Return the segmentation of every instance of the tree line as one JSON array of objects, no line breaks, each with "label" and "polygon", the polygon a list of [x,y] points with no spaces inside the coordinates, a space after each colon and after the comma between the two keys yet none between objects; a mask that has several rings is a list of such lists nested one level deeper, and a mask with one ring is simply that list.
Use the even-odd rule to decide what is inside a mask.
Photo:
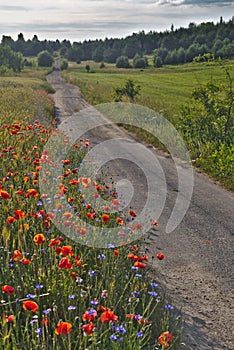
[{"label": "tree line", "polygon": [[70,61],[78,62],[92,60],[99,62],[116,63],[119,59],[119,64],[129,68],[130,66],[127,60],[135,58],[135,64],[137,68],[143,68],[148,65],[145,55],[154,55],[154,65],[158,67],[164,64],[178,64],[192,61],[195,57],[200,56],[202,61],[208,59],[207,53],[214,57],[229,58],[234,57],[234,17],[226,22],[220,16],[220,21],[216,23],[212,22],[205,22],[198,24],[191,22],[187,28],[180,27],[176,30],[172,24],[171,29],[161,32],[151,31],[147,33],[143,31],[138,32],[124,38],[111,38],[91,40],[86,40],[82,42],[71,42],[66,39],[62,41],[56,40],[55,41],[47,40],[40,41],[36,34],[32,39],[26,40],[21,32],[15,41],[9,36],[3,35],[0,48],[7,47],[17,54],[21,54],[25,57],[36,57],[41,51],[46,51],[52,54],[57,51],[63,57]]}]

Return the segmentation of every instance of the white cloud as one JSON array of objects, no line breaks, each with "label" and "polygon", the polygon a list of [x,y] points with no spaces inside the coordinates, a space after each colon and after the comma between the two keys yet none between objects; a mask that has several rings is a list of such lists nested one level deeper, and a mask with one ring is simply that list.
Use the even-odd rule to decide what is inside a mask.
[{"label": "white cloud", "polygon": [[169,29],[172,23],[175,27],[186,26],[191,22],[212,21],[218,21],[221,15],[224,20],[230,19],[234,9],[234,4],[228,0],[224,1],[204,0],[126,0],[121,0],[117,1],[111,0],[52,0],[48,2],[47,0],[40,0],[34,1],[20,0],[7,2],[0,0],[0,35],[11,35],[15,38],[19,32],[23,32],[26,38],[30,38],[37,33],[40,39],[46,38],[51,39],[61,39],[79,40],[110,37],[122,37],[141,30],[147,31],[152,30],[160,31],[161,30]]}]

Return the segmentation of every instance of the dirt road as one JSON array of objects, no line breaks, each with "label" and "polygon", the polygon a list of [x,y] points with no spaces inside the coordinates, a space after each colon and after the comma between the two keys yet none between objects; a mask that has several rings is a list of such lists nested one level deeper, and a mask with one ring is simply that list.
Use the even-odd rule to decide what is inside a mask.
[{"label": "dirt road", "polygon": [[[152,236],[150,241],[145,241],[145,246],[149,251],[149,256],[155,256],[161,250],[167,258],[160,263],[155,259],[151,259],[152,271],[156,271],[156,275],[160,283],[172,299],[175,307],[182,311],[182,315],[184,322],[184,345],[180,345],[182,350],[214,350],[233,349],[234,340],[233,327],[233,247],[234,231],[233,227],[234,207],[234,196],[204,175],[195,170],[193,196],[187,213],[180,225],[170,234],[165,234],[165,228],[174,205],[177,194],[177,174],[174,163],[170,157],[162,152],[151,149],[152,152],[157,152],[157,156],[166,177],[167,187],[167,196],[165,205],[159,220],[159,229],[156,237]],[[64,82],[59,71],[55,71],[48,76],[48,80],[56,91],[54,97],[57,110],[57,116],[61,122],[78,111],[89,106],[76,86]],[[147,190],[147,184],[142,173],[132,165],[125,166],[124,160],[118,159],[110,163],[114,178],[127,178],[133,182],[133,187],[137,188],[136,195],[137,210],[141,210],[141,204],[144,200]],[[102,127],[90,133],[91,144],[97,144],[110,137],[127,137],[132,145],[137,141],[124,131],[118,128]]]}]

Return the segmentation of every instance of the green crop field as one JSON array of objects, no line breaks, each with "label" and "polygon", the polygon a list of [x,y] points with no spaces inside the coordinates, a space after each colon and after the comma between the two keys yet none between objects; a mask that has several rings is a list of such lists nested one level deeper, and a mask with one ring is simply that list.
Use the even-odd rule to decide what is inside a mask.
[{"label": "green crop field", "polygon": [[[85,62],[79,65],[73,63],[68,70],[63,72],[63,76],[70,82],[79,86],[86,99],[92,104],[99,104],[113,101],[113,89],[124,84],[127,79],[131,79],[137,84],[141,86],[140,94],[136,99],[136,103],[146,106],[160,112],[165,116],[169,118],[172,122],[176,120],[182,104],[187,102],[194,88],[209,81],[211,78],[221,83],[223,78],[223,72],[218,63],[193,63],[176,66],[168,66],[156,69],[151,67],[143,70],[137,69],[116,69],[115,65],[107,64],[105,68],[99,69],[99,63],[92,62]],[[86,64],[90,64],[91,70],[88,74],[85,69]],[[229,60],[228,64],[232,63]]]}]

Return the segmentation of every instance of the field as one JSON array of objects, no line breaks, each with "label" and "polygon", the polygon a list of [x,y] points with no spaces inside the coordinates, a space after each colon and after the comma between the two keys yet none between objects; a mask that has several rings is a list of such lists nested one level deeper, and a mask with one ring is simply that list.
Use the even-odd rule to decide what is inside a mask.
[{"label": "field", "polygon": [[[218,180],[228,188],[234,190],[233,169],[233,71],[232,67],[233,61],[225,61],[221,67],[220,62],[192,63],[176,66],[167,66],[155,69],[151,66],[145,70],[127,69],[118,69],[113,65],[108,65],[104,68],[99,68],[99,64],[92,62],[87,62],[80,64],[70,64],[70,68],[62,74],[66,80],[79,86],[85,98],[93,105],[114,101],[114,88],[123,87],[127,80],[131,79],[135,84],[140,86],[140,94],[134,99],[137,104],[148,107],[158,112],[165,117],[174,125],[186,142],[190,152],[190,156],[195,165],[203,170],[214,178]],[[156,139],[143,130],[130,127],[126,127],[143,140],[156,146],[165,149]],[[191,97],[195,89],[201,92],[196,101]],[[224,71],[230,67],[230,82]],[[90,73],[85,72],[86,63],[90,65]],[[229,132],[225,125],[227,117],[229,120]],[[208,97],[209,102],[205,103]],[[203,132],[205,135],[205,142]]]},{"label": "field", "polygon": [[[133,219],[137,214],[132,210],[123,214],[114,189],[107,184],[90,183],[89,178],[79,178],[77,167],[89,146],[89,140],[79,140],[67,154],[62,154],[63,173],[57,177],[53,176],[58,166],[57,161],[49,156],[51,151],[43,148],[53,132],[65,146],[67,140],[55,130],[56,124],[53,117],[54,105],[46,91],[41,89],[45,83],[45,71],[28,69],[21,76],[0,78],[0,134],[1,138],[0,163],[1,174],[0,181],[0,225],[1,229],[0,248],[0,257],[1,261],[0,274],[1,297],[0,348],[7,350],[63,349],[67,350],[126,349],[130,350],[147,349],[179,349],[181,338],[181,327],[176,319],[173,306],[168,303],[160,289],[160,282],[149,274],[151,260],[140,241],[135,241],[132,245],[127,244],[125,236],[129,229],[128,222],[132,223],[133,227],[130,233],[134,235]],[[97,249],[77,243],[62,233],[53,222],[57,222],[85,242],[89,236],[84,223],[93,223],[97,227],[119,227],[122,243],[119,248],[111,245],[103,249]],[[111,205],[100,212],[85,202],[85,187],[93,186],[97,198],[104,195]],[[40,177],[48,186],[48,192],[40,193]],[[57,190],[57,195],[50,199],[50,191],[52,184]],[[80,226],[77,220],[77,213],[83,218],[84,226]],[[45,211],[45,203],[50,203],[53,209],[49,212]],[[158,264],[164,259],[164,255],[158,251]],[[152,230],[157,231],[157,222],[152,222]],[[110,209],[115,209],[116,215],[110,215]],[[47,91],[51,88],[46,84]],[[45,166],[50,165],[50,171]]]},{"label": "field", "polygon": [[[221,83],[223,79],[223,73],[219,65],[212,63],[204,63],[202,64],[192,63],[179,66],[169,66],[156,69],[150,67],[144,70],[134,69],[117,69],[114,65],[106,64],[106,68],[99,69],[100,64],[97,63],[93,62],[85,62],[79,65],[75,64],[70,64],[70,69],[64,71],[63,76],[72,83],[78,84],[86,99],[92,104],[98,104],[113,101],[113,91],[115,87],[123,85],[126,80],[131,79],[141,86],[140,94],[136,99],[136,103],[146,106],[156,111],[159,111],[173,122],[177,121],[178,116],[182,104],[187,102],[192,93],[193,89],[209,81],[211,78]],[[85,67],[88,63],[91,68],[91,72],[87,74]]]}]

